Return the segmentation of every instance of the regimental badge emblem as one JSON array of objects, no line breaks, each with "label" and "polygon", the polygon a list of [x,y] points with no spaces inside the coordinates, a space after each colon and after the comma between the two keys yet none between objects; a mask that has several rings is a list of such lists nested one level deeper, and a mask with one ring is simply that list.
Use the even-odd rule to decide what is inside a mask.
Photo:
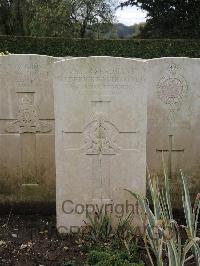
[{"label": "regimental badge emblem", "polygon": [[35,133],[40,132],[44,133],[48,132],[52,130],[51,125],[47,122],[41,121],[39,120],[39,116],[36,110],[32,99],[27,95],[23,96],[19,105],[19,110],[17,114],[17,119],[11,122],[8,122],[7,125],[6,131],[10,133],[21,133],[19,134],[26,133]]},{"label": "regimental badge emblem", "polygon": [[100,114],[97,114],[94,120],[93,120],[85,127],[84,132],[84,148],[86,152],[86,154],[91,155],[115,155],[119,152],[119,148],[116,143],[119,132],[116,126],[111,122],[107,119],[103,113],[98,113]]}]

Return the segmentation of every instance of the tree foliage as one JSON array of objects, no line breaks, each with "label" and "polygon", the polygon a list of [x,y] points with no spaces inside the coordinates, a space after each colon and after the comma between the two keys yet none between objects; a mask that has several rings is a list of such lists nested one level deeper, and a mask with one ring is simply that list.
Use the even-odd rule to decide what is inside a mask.
[{"label": "tree foliage", "polygon": [[110,0],[0,0],[0,34],[13,35],[47,36],[78,37],[85,38],[89,33],[89,36],[111,25],[114,19],[114,9],[116,1]]},{"label": "tree foliage", "polygon": [[128,6],[136,6],[147,12],[147,24],[143,29],[141,33],[141,37],[154,38],[200,38],[200,0],[129,0],[121,3],[121,7]]},{"label": "tree foliage", "polygon": [[1,34],[12,35],[28,35],[29,30],[28,29],[28,22],[29,18],[27,10],[28,9],[29,1],[25,0],[0,0],[0,32]]},{"label": "tree foliage", "polygon": [[55,37],[60,36],[65,37],[69,37],[74,35],[74,25],[70,19],[71,11],[71,6],[69,1],[63,0],[55,1],[57,0],[42,0],[44,1],[36,0],[32,0],[30,6],[30,10],[32,14],[34,14],[31,18],[29,25],[30,33],[31,36],[50,36]]},{"label": "tree foliage", "polygon": [[106,26],[107,25],[112,24],[112,23],[114,19],[114,8],[115,6],[113,1],[111,0],[71,0],[72,8],[71,18],[75,24],[76,23],[79,27],[79,37],[83,38],[86,36],[87,30],[94,31],[98,31],[98,30],[102,31],[102,25]]}]

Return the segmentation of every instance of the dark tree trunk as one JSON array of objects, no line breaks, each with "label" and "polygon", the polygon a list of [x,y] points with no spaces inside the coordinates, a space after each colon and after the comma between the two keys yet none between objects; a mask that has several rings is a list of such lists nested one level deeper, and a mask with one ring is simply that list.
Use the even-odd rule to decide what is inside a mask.
[{"label": "dark tree trunk", "polygon": [[80,31],[80,38],[85,38],[87,26],[87,21],[84,21]]}]

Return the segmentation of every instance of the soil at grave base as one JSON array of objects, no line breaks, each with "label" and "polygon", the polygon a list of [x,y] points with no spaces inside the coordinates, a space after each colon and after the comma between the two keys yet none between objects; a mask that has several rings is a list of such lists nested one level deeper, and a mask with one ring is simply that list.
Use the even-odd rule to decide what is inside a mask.
[{"label": "soil at grave base", "polygon": [[[42,265],[46,266],[51,265],[55,266],[58,265],[64,265],[64,263],[75,259],[80,265],[84,265],[86,254],[81,247],[83,244],[79,242],[77,238],[73,238],[67,237],[63,238],[57,234],[56,227],[55,216],[27,215],[13,215],[0,215],[0,266],[12,265],[13,266],[23,266]],[[183,216],[178,214],[176,217],[180,225],[183,224]],[[139,257],[147,258],[146,252]],[[151,264],[145,258],[146,266]],[[189,263],[188,266],[195,265]]]},{"label": "soil at grave base", "polygon": [[55,216],[50,216],[28,215],[30,216],[22,215],[11,215],[8,222],[8,215],[4,216],[0,215],[0,265],[24,266],[41,265],[62,265],[66,262],[74,259],[82,265],[85,260],[85,254],[81,252],[80,245],[76,239],[67,237],[63,239],[57,234],[55,226]]}]

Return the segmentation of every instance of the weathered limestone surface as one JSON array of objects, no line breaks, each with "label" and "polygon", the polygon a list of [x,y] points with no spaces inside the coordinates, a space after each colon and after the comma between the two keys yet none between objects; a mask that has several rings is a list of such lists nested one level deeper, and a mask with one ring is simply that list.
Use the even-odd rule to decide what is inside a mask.
[{"label": "weathered limestone surface", "polygon": [[[107,57],[92,57],[88,58],[79,58],[61,61],[54,64],[54,98],[55,102],[56,138],[57,214],[58,227],[65,232],[72,226],[83,226],[87,216],[84,207],[91,203],[90,212],[98,207],[120,203],[125,207],[126,200],[133,202],[132,198],[122,189],[127,188],[145,195],[146,183],[146,89],[144,75],[144,65],[140,61],[127,59]],[[117,216],[117,210],[113,209],[113,215]]]},{"label": "weathered limestone surface", "polygon": [[196,194],[200,189],[200,158],[199,154],[200,140],[200,73],[200,59],[178,58],[162,58],[147,61],[148,67],[148,124],[147,147],[147,160],[151,173],[158,173],[161,179],[163,175],[162,158],[163,153],[166,169],[171,180],[172,186],[173,199],[176,203],[180,198],[180,186],[178,182],[180,174],[180,168],[189,178],[189,182],[192,193]]},{"label": "weathered limestone surface", "polygon": [[51,64],[56,60],[52,57],[35,55],[11,55],[0,57],[0,202],[12,201],[16,202],[28,200],[32,201],[37,200],[53,200],[55,196],[55,171],[54,138],[54,109],[51,68]]},{"label": "weathered limestone surface", "polygon": [[[75,203],[90,196],[89,201],[99,203],[99,199],[106,203],[112,202],[116,194],[124,196],[121,192],[114,193],[116,187],[141,188],[141,192],[145,191],[143,184],[138,183],[140,179],[144,183],[145,171],[143,165],[145,158],[140,156],[145,148],[144,136],[146,119],[143,115],[145,108],[145,86],[148,90],[148,110],[147,161],[151,173],[159,174],[161,181],[163,176],[162,157],[163,153],[167,172],[170,176],[174,195],[173,199],[177,202],[180,189],[178,181],[179,169],[182,168],[184,173],[189,176],[189,182],[192,193],[196,194],[200,189],[200,158],[199,154],[200,138],[200,74],[200,60],[185,58],[166,58],[146,60],[99,57],[95,58],[83,58],[67,60],[55,64],[55,80],[58,126],[58,136],[57,140],[58,150],[57,160],[58,168],[58,190],[59,196],[58,211],[62,201],[69,189],[69,194],[72,199],[78,194],[83,195]],[[0,203],[4,202],[35,201],[55,200],[55,194],[54,115],[53,84],[51,68],[54,62],[63,59],[36,55],[10,55],[0,57]],[[71,180],[73,179],[77,185],[73,194]],[[138,164],[142,165],[144,172],[140,172]],[[68,182],[70,186],[66,189],[67,185],[63,182]]]}]

